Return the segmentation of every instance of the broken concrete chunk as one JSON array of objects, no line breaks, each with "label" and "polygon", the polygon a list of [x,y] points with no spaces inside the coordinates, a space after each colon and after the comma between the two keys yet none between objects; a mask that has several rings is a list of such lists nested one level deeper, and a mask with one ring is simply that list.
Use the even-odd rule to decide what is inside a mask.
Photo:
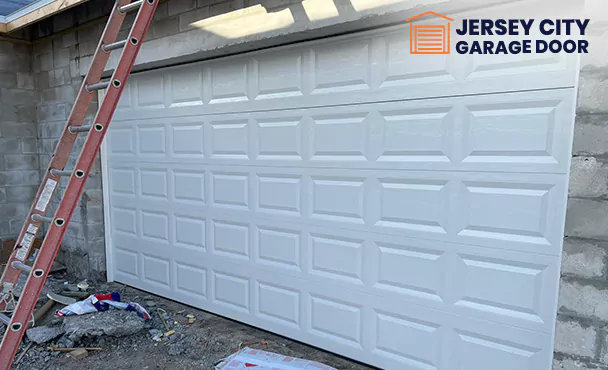
[{"label": "broken concrete chunk", "polygon": [[88,356],[88,352],[86,349],[82,348],[78,348],[68,353],[69,356],[74,359],[79,360]]},{"label": "broken concrete chunk", "polygon": [[182,341],[181,341],[171,344],[171,345],[169,349],[168,354],[172,356],[176,356],[180,355],[186,351],[187,347],[187,345]]},{"label": "broken concrete chunk", "polygon": [[105,335],[117,337],[122,337],[132,335],[144,329],[144,321],[132,312],[113,310],[93,314],[89,314],[80,316],[69,316],[65,317],[63,327],[69,338],[76,342],[80,341],[83,337],[97,337]]},{"label": "broken concrete chunk", "polygon": [[56,326],[52,327],[48,326],[36,326],[38,327],[33,327],[27,330],[26,334],[29,340],[37,344],[43,344],[56,338],[65,333],[61,326]]}]

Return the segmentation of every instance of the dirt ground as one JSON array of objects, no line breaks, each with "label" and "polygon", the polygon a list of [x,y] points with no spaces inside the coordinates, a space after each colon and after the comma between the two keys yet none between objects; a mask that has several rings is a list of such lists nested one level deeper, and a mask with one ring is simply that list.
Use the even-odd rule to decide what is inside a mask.
[{"label": "dirt ground", "polygon": [[[317,361],[341,369],[363,370],[372,368],[310,346],[240,323],[120,284],[111,283],[92,285],[89,291],[96,293],[120,292],[124,302],[133,301],[144,305],[154,318],[145,322],[145,328],[134,335],[122,337],[103,336],[83,339],[77,346],[100,347],[104,349],[99,352],[90,352],[88,357],[80,360],[69,358],[66,354],[49,351],[46,347],[62,342],[58,339],[43,345],[33,345],[14,369],[25,370],[80,370],[135,369],[139,370],[182,369],[210,369],[222,359],[237,351],[242,342],[257,342],[248,347],[263,349],[285,355]],[[154,341],[150,329],[166,331],[157,311],[158,307],[165,310],[169,316],[168,321],[176,333],[160,342]],[[64,281],[77,283],[66,275],[56,274],[47,281],[47,288],[60,293]],[[53,323],[59,326],[59,320],[51,311],[39,325]],[[187,326],[187,313],[196,316],[196,323]],[[17,359],[29,341],[25,339],[16,357]],[[90,320],[95,320],[95,314],[90,314]],[[259,341],[266,341],[268,346],[262,345]],[[62,306],[56,304],[53,312]],[[135,313],[129,313],[139,320]]]}]

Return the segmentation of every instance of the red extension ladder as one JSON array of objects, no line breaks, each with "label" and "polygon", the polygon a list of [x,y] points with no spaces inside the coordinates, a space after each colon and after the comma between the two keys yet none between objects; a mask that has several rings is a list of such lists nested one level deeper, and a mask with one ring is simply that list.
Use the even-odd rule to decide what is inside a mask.
[{"label": "red extension ladder", "polygon": [[[0,310],[11,309],[6,305],[13,302],[13,290],[21,272],[27,272],[29,276],[11,317],[0,313],[0,319],[7,327],[0,346],[0,370],[10,369],[13,360],[23,336],[30,323],[34,309],[46,280],[76,206],[82,194],[86,180],[104,137],[157,6],[159,0],[117,0],[115,4],[67,122],[13,251],[0,281]],[[63,197],[55,214],[51,218],[44,214],[61,176],[66,176],[70,178]],[[48,223],[48,230],[34,264],[30,267],[24,263],[42,222]],[[107,89],[106,93],[92,125],[83,125],[85,116],[96,90]],[[87,138],[80,153],[74,169],[64,169],[78,133],[87,133]],[[106,82],[100,82],[104,70],[112,50],[122,49],[122,55],[111,79]],[[115,41],[127,13],[138,11],[127,40]]]}]

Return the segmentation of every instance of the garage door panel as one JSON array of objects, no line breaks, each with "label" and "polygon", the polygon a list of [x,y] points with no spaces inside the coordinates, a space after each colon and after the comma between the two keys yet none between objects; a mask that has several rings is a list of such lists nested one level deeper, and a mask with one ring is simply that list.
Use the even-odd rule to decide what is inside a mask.
[{"label": "garage door panel", "polygon": [[550,332],[552,328],[553,305],[555,301],[557,272],[555,265],[557,257],[490,249],[482,247],[379,234],[371,232],[338,229],[329,225],[308,225],[280,220],[269,221],[258,218],[247,221],[222,215],[197,218],[207,220],[208,233],[200,230],[196,240],[207,235],[207,248],[182,242],[193,235],[180,235],[177,221],[187,217],[177,214],[169,223],[171,246],[155,238],[137,238],[122,232],[116,233],[114,243],[131,251],[152,256],[163,256],[167,259],[212,268],[218,264],[231,264],[238,267],[235,271],[259,269],[281,275],[281,279],[289,276],[338,289],[382,296],[386,294],[407,304],[418,304],[467,316]]},{"label": "garage door panel", "polygon": [[[552,255],[559,255],[563,225],[566,179],[556,175],[530,174],[524,180],[516,174],[433,171],[395,171],[291,168],[231,166],[227,172],[223,167],[207,166],[205,171],[188,167],[195,179],[209,178],[209,202],[173,202],[168,199],[180,199],[177,183],[169,187],[169,197],[151,197],[142,192],[136,193],[151,211],[145,216],[150,225],[146,236],[163,238],[161,214],[167,210],[192,215],[224,215],[235,220],[248,221],[254,218],[273,221],[284,220],[317,226],[330,225],[338,229],[360,230],[391,235],[396,235]],[[115,193],[121,205],[136,206],[139,201],[121,193]],[[170,172],[179,173],[184,165],[168,165]],[[197,187],[185,193],[201,194],[202,190]],[[121,170],[128,174],[126,162],[121,165]],[[197,180],[191,183],[199,187],[202,181]]]},{"label": "garage door panel", "polygon": [[[287,111],[259,112],[244,114],[200,116],[119,122],[115,125],[118,135],[111,129],[111,142],[109,154],[113,161],[135,160],[143,162],[147,160],[163,163],[174,162],[204,164],[293,166],[304,167],[339,167],[344,168],[460,170],[514,172],[567,172],[567,151],[572,136],[570,127],[574,101],[568,89],[532,93],[521,93],[441,99],[416,102],[381,103]],[[121,135],[131,135],[124,125],[131,125],[137,128],[134,139],[125,140]],[[136,150],[132,150],[132,141],[137,142]]]},{"label": "garage door panel", "polygon": [[[465,365],[472,369],[487,370],[488,361],[498,358],[521,365],[518,369],[538,370],[551,353],[543,349],[543,343],[550,334],[540,334],[482,320],[477,316],[464,316],[380,296],[372,296],[346,289],[336,289],[331,282],[314,281],[305,283],[298,291],[291,288],[303,280],[286,275],[277,280],[277,276],[274,272],[245,265],[240,266],[238,274],[230,273],[233,269],[231,264],[211,257],[209,268],[195,267],[190,286],[203,276],[212,276],[211,285],[204,286],[209,290],[206,298],[201,294],[183,294],[178,290],[166,291],[168,297],[188,302],[212,311],[220,310],[225,314],[251,324],[264,327],[281,334],[305,341],[313,340],[318,346],[352,356],[362,349],[370,351],[374,363],[382,368],[417,369],[452,369],[455,363]],[[156,283],[146,280],[140,281],[125,275],[125,282],[156,290]],[[180,266],[182,262],[172,265]],[[203,289],[199,284],[198,291]]]},{"label": "garage door panel", "polygon": [[[387,369],[426,370],[549,369],[551,361],[572,134],[576,56],[564,54],[523,56],[415,55],[409,54],[409,27],[397,26],[135,74],[128,83],[105,146],[109,256],[111,276],[116,280]],[[502,6],[483,10],[503,16]]]},{"label": "garage door panel", "polygon": [[[193,112],[220,113],[276,109],[278,104],[282,109],[288,109],[326,105],[330,100],[332,104],[352,104],[376,101],[460,95],[574,86],[575,56],[571,54],[532,57],[528,54],[480,56],[454,53],[447,55],[413,55],[409,53],[409,27],[400,26],[379,30],[289,46],[211,61],[138,74],[130,77],[125,100],[119,107],[116,118],[121,119],[126,116],[154,114],[157,108],[182,109]],[[453,42],[461,40],[459,35]]]}]

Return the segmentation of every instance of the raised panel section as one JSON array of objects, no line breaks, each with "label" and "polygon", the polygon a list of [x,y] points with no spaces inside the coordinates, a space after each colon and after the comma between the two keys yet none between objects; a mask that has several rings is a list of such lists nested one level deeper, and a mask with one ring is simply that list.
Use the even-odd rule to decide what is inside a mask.
[{"label": "raised panel section", "polygon": [[311,331],[318,335],[326,337],[336,342],[361,349],[361,307],[352,304],[321,296],[310,295],[310,317]]},{"label": "raised panel section", "polygon": [[137,230],[136,225],[136,209],[130,209],[114,207],[112,210],[112,214],[113,224],[115,230],[135,235]]},{"label": "raised panel section", "polygon": [[262,227],[258,227],[258,257],[260,262],[290,269],[299,269],[300,265],[300,256],[301,240],[300,233],[296,231],[270,228]]},{"label": "raised panel section", "polygon": [[312,139],[312,160],[334,160],[365,161],[367,153],[367,127],[365,123],[366,116],[361,114],[345,114],[341,115],[337,115],[317,116],[313,117]]},{"label": "raised panel section", "polygon": [[450,162],[452,155],[452,147],[453,143],[452,132],[455,123],[452,115],[448,115],[452,107],[447,106],[430,109],[396,110],[380,112],[385,120],[382,126],[382,140],[378,161],[393,162],[415,162],[419,161],[430,162]]},{"label": "raised panel section", "polygon": [[463,202],[464,208],[462,214],[466,226],[460,231],[458,235],[544,245],[551,245],[545,236],[546,232],[548,213],[549,192],[553,186],[546,184],[534,185],[510,183],[476,182],[464,182],[460,196]]},{"label": "raised panel section", "polygon": [[542,293],[546,266],[523,262],[463,254],[459,255],[461,266],[458,270],[458,290],[462,292],[459,299],[454,305],[518,319],[543,323],[541,308]]},{"label": "raised panel section", "polygon": [[175,216],[175,242],[179,245],[190,246],[200,248],[205,248],[206,225],[205,220],[186,216]]},{"label": "raised panel section", "polygon": [[239,311],[249,311],[249,279],[245,277],[236,274],[213,271],[213,300],[218,303],[222,304]]},{"label": "raised panel section", "polygon": [[375,225],[400,229],[407,229],[442,234],[446,233],[445,226],[448,216],[448,205],[449,195],[446,181],[384,179],[380,179],[380,209],[379,220]]},{"label": "raised panel section", "polygon": [[202,124],[172,124],[173,136],[173,153],[179,155],[193,155],[202,156],[204,152],[203,126]]},{"label": "raised panel section", "polygon": [[363,241],[359,240],[320,235],[311,235],[310,258],[310,264],[312,273],[336,279],[351,281],[362,284],[362,273],[363,265],[362,261],[363,247]]},{"label": "raised panel section", "polygon": [[159,213],[150,211],[141,211],[142,233],[145,238],[146,237],[157,239],[164,241],[168,240],[168,218],[167,214],[163,213]]},{"label": "raised panel section", "polygon": [[173,172],[174,186],[174,196],[176,200],[185,201],[193,201],[204,202],[205,200],[204,196],[205,192],[205,175],[203,172],[187,171],[176,171]]},{"label": "raised panel section", "polygon": [[232,121],[211,122],[210,126],[211,134],[211,156],[223,158],[246,159],[248,158],[248,120],[234,120]]},{"label": "raised panel section", "polygon": [[176,287],[179,292],[206,298],[207,296],[206,284],[207,276],[207,270],[203,268],[182,263],[177,262],[175,265],[176,267]]},{"label": "raised panel section", "polygon": [[115,271],[138,278],[139,276],[139,272],[138,257],[137,253],[117,247],[114,250],[114,254]]},{"label": "raised panel section", "polygon": [[312,201],[311,211],[314,218],[328,219],[352,222],[362,224],[363,220],[365,201],[364,179],[358,178],[322,177],[316,177],[312,179]]},{"label": "raised panel section", "polygon": [[296,290],[271,283],[261,282],[257,282],[258,304],[258,311],[260,315],[268,319],[280,322],[282,324],[299,327],[299,315],[300,293]]},{"label": "raised panel section", "polygon": [[134,169],[118,168],[113,168],[111,171],[111,184],[113,193],[135,194],[135,173]]},{"label": "raised panel section", "polygon": [[242,101],[248,99],[247,94],[247,62],[242,60],[231,61],[220,64],[214,64],[211,68],[211,99],[210,103],[224,103]]},{"label": "raised panel section", "polygon": [[130,128],[124,129],[120,129],[112,128],[109,132],[110,146],[109,144],[110,154],[135,154],[134,148],[133,141],[134,143],[133,130]]},{"label": "raised panel section", "polygon": [[213,221],[213,233],[212,237],[213,243],[213,249],[214,253],[224,255],[235,258],[249,258],[249,228],[246,224],[232,223],[220,221]]},{"label": "raised panel section", "polygon": [[359,41],[335,44],[330,47],[323,47],[313,48],[314,66],[314,87],[313,94],[318,93],[333,93],[345,91],[360,90],[369,89],[371,69],[370,68],[370,47],[369,40],[357,40]]},{"label": "raised panel section", "polygon": [[198,67],[183,67],[175,69],[174,68],[170,74],[171,88],[171,107],[178,107],[199,105],[203,105],[203,87],[202,72],[201,68],[197,66]]},{"label": "raised panel section", "polygon": [[489,103],[482,105],[469,105],[465,123],[463,151],[465,163],[559,163],[554,154],[554,132],[556,124],[556,108],[561,101],[544,101],[509,103]]},{"label": "raised panel section", "polygon": [[302,58],[300,51],[295,52],[279,53],[273,53],[267,56],[262,56],[258,58],[258,86],[259,92],[256,99],[283,98],[303,95],[302,87],[303,83]]},{"label": "raised panel section", "polygon": [[144,280],[166,286],[169,286],[169,263],[166,259],[151,255],[143,254],[143,276]]},{"label": "raised panel section", "polygon": [[158,197],[165,199],[167,198],[167,175],[165,170],[140,170],[141,184],[141,193],[143,196]]},{"label": "raised panel section", "polygon": [[285,213],[300,214],[301,180],[300,176],[282,175],[258,175],[258,185],[259,191],[258,200],[259,202],[258,207],[262,212],[277,213]]},{"label": "raised panel section", "polygon": [[141,108],[164,108],[164,81],[163,74],[145,74],[138,77],[136,86],[138,107]]},{"label": "raised panel section", "polygon": [[394,359],[405,365],[409,365],[412,369],[429,370],[434,370],[438,368],[440,362],[442,339],[443,334],[439,329],[441,325],[409,317],[402,316],[386,312],[378,311],[374,315],[376,329],[373,352],[381,356]]},{"label": "raised panel section", "polygon": [[379,252],[377,271],[378,280],[375,286],[376,288],[425,300],[429,300],[442,303],[441,293],[445,284],[447,264],[443,263],[442,258],[443,253],[438,251],[413,247],[405,245],[398,245],[382,243],[377,243]]},{"label": "raised panel section", "polygon": [[293,160],[302,159],[302,123],[300,118],[284,118],[280,119],[276,119],[258,120],[258,158],[262,159],[285,160]]},{"label": "raised panel section", "polygon": [[138,126],[138,140],[139,152],[142,154],[163,154],[166,152],[165,141],[165,130],[164,126]]},{"label": "raised panel section", "polygon": [[248,208],[249,204],[248,193],[248,189],[249,179],[247,174],[237,173],[223,173],[218,172],[212,173],[213,195],[213,203],[220,206],[236,208]]},{"label": "raised panel section", "polygon": [[537,370],[540,363],[541,349],[530,346],[512,342],[497,338],[464,331],[456,331],[459,339],[455,345],[454,351],[459,354],[460,363],[462,368],[474,370],[484,370],[488,369],[499,370]]},{"label": "raised panel section", "polygon": [[409,32],[406,31],[386,36],[386,63],[384,67],[386,75],[380,87],[413,86],[417,85],[438,83],[455,80],[450,71],[450,62],[449,55],[411,55],[410,48]]}]

